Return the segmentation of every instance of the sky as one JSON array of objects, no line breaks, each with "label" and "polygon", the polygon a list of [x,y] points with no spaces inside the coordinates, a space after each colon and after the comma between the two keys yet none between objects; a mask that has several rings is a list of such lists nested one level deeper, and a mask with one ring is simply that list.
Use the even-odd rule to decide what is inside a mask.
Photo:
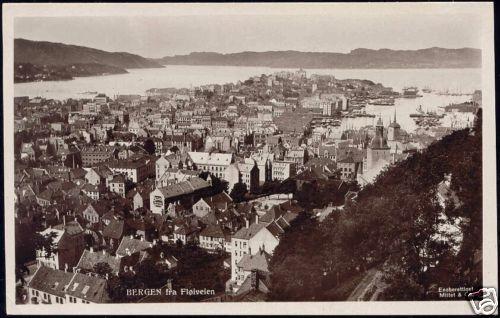
[{"label": "sky", "polygon": [[289,50],[345,53],[357,48],[419,49],[438,46],[446,48],[481,47],[480,38],[480,16],[463,9],[452,12],[448,10],[364,10],[340,9],[330,11],[326,14],[304,10],[303,14],[274,11],[270,14],[265,13],[253,14],[211,14],[198,11],[194,14],[182,15],[149,15],[45,17],[16,17],[14,25],[14,37],[35,40],[41,40],[86,46],[113,52],[122,51],[152,58],[197,52],[209,52],[232,53],[246,51],[264,51]]}]

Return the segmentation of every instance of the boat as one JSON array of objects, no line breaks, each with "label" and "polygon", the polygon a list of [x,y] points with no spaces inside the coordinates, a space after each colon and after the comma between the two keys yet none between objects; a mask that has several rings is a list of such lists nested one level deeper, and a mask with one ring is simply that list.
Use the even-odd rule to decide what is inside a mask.
[{"label": "boat", "polygon": [[403,93],[398,97],[405,98],[414,98],[421,97],[423,96],[418,94],[419,91],[417,87],[406,87],[404,88],[403,89]]},{"label": "boat", "polygon": [[439,118],[427,117],[423,118],[419,118],[415,119],[415,122],[417,126],[422,127],[434,127],[439,126]]},{"label": "boat", "polygon": [[422,89],[422,92],[427,93],[432,93],[432,89],[428,88],[430,87],[426,87]]},{"label": "boat", "polygon": [[418,106],[420,107],[416,110],[417,112],[409,115],[410,117],[415,119],[416,122],[418,120],[416,119],[426,118],[430,118],[439,119],[444,118],[445,115],[443,114],[437,114],[436,112],[432,111],[428,111],[424,112],[421,105]]},{"label": "boat", "polygon": [[376,116],[377,115],[367,113],[365,112],[361,112],[363,113],[358,113],[354,116],[361,118],[375,118]]},{"label": "boat", "polygon": [[393,106],[394,104],[394,99],[388,98],[382,98],[378,99],[375,99],[370,101],[369,103],[370,105],[381,106]]}]

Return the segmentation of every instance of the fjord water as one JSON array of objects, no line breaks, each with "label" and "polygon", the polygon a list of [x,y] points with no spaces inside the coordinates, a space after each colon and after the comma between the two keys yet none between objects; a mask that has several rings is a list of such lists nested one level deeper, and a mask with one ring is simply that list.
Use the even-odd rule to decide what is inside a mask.
[{"label": "fjord water", "polygon": [[[14,85],[14,96],[21,96],[40,97],[59,99],[76,98],[89,98],[93,96],[84,92],[100,92],[112,97],[118,94],[144,94],[147,89],[172,87],[177,88],[184,88],[208,84],[221,84],[245,80],[252,76],[263,74],[269,74],[282,70],[294,71],[297,69],[279,69],[264,67],[169,65],[159,69],[130,69],[128,74],[108,75],[104,76],[82,77],[67,81],[56,81],[21,83]],[[481,69],[306,69],[308,76],[312,74],[327,74],[332,75],[339,79],[367,79],[399,91],[405,86],[417,86],[420,90],[426,87],[439,91],[470,93],[477,89],[481,89]],[[424,97],[413,99],[397,99],[394,106],[367,106],[366,112],[382,116],[386,124],[396,110],[398,120],[402,127],[410,131],[415,128],[413,121],[409,116],[421,104],[423,110],[437,110],[439,106],[444,106],[450,103],[469,100],[471,96],[448,96],[423,93]],[[344,125],[355,127],[372,123],[372,118],[345,119]]]}]

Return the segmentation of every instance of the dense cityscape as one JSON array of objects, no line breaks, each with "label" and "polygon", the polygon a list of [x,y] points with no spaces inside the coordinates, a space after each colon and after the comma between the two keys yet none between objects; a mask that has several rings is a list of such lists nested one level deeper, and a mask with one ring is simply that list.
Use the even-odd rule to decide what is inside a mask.
[{"label": "dense cityscape", "polygon": [[[142,95],[107,96],[99,92],[88,92],[80,99],[53,100],[40,97],[15,97],[15,165],[16,299],[18,303],[83,303],[203,301],[267,301],[287,292],[278,288],[278,275],[272,272],[281,266],[275,256],[282,254],[293,232],[311,222],[318,227],[336,221],[346,208],[361,203],[377,182],[383,182],[380,176],[399,168],[443,138],[473,128],[472,118],[481,108],[481,90],[469,93],[470,101],[443,107],[440,112],[417,110],[411,116],[418,128],[410,132],[401,125],[396,110],[389,120],[366,110],[366,106],[391,107],[400,98],[419,98],[424,94],[453,94],[425,88],[409,87],[400,92],[365,79],[338,79],[331,75],[308,74],[301,69],[256,76],[235,83],[207,85],[187,88],[151,88]],[[378,300],[388,286],[372,260],[374,255],[362,259],[367,265],[355,264],[347,270],[321,268],[327,284],[331,276],[332,286],[343,286],[340,281],[354,277],[353,271],[362,275],[340,294],[325,299],[348,300]],[[445,242],[450,250],[459,251],[464,238],[457,221],[442,214],[438,236],[432,236],[433,242]],[[436,199],[445,209],[451,199],[456,207],[461,204],[451,185],[455,174],[439,175]],[[347,119],[373,118],[373,125],[345,125]],[[443,125],[442,118],[454,115],[453,125]]]}]

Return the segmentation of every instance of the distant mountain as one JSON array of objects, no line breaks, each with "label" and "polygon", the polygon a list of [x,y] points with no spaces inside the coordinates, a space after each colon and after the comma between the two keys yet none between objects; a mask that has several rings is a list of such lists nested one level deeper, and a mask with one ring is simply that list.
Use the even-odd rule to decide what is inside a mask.
[{"label": "distant mountain", "polygon": [[233,66],[262,66],[280,68],[374,68],[481,68],[481,50],[471,48],[449,49],[434,47],[420,50],[394,50],[386,49],[374,50],[361,48],[353,50],[349,53],[315,52],[284,51],[248,52],[225,54],[210,52],[194,52],[188,55],[167,56],[160,59],[154,59],[159,63],[165,65],[210,65]]},{"label": "distant mountain", "polygon": [[81,46],[71,45],[42,41],[34,41],[23,39],[14,39],[14,63],[29,63],[36,65],[67,66],[73,64],[100,64],[122,69],[141,68],[158,68],[163,66],[154,61],[134,54],[119,52],[109,52]]}]

